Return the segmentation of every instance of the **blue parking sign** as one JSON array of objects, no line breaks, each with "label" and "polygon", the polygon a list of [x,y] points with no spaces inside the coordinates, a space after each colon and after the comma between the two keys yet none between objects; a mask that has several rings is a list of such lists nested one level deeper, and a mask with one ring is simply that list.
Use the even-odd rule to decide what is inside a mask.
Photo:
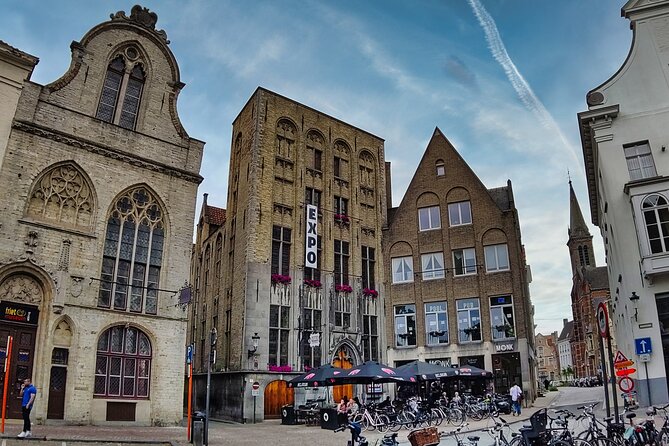
[{"label": "blue parking sign", "polygon": [[639,355],[644,354],[648,354],[652,353],[652,347],[651,338],[648,337],[644,338],[635,338],[635,346],[636,354]]}]

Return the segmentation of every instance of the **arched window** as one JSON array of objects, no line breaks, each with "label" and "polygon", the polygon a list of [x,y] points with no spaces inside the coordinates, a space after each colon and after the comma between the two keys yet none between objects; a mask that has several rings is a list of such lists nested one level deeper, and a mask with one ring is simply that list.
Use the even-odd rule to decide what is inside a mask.
[{"label": "arched window", "polygon": [[154,195],[141,185],[126,192],[113,204],[107,226],[98,302],[98,306],[108,308],[153,314],[157,314],[157,301],[165,233],[163,212]]},{"label": "arched window", "polygon": [[666,252],[669,251],[669,207],[666,199],[659,195],[652,195],[643,200],[642,209],[651,251],[653,254]]},{"label": "arched window", "polygon": [[94,397],[115,397],[145,399],[149,397],[150,379],[152,352],[150,341],[146,334],[136,328],[125,325],[119,325],[108,329],[98,338],[94,390]]},{"label": "arched window", "polygon": [[96,117],[106,122],[110,122],[131,130],[135,128],[140,103],[145,81],[145,73],[141,62],[132,62],[139,57],[138,50],[130,46],[123,52],[127,57],[120,55],[113,59],[108,66],[97,112]]},{"label": "arched window", "polygon": [[65,162],[48,168],[36,181],[30,196],[26,213],[28,217],[56,222],[89,230],[91,225],[95,209],[95,199],[92,185],[82,171],[72,162]]},{"label": "arched window", "polygon": [[579,246],[578,248],[579,260],[581,266],[586,266],[590,265],[589,252],[589,251],[587,246]]}]

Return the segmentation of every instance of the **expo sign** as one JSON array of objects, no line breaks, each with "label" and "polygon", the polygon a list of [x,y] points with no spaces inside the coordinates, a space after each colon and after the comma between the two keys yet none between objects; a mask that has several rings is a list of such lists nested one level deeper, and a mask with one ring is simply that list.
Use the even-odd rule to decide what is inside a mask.
[{"label": "expo sign", "polygon": [[316,206],[312,205],[306,205],[306,237],[305,241],[306,245],[305,254],[305,267],[314,268],[318,268],[317,261],[317,240],[318,242],[317,227],[318,211]]}]

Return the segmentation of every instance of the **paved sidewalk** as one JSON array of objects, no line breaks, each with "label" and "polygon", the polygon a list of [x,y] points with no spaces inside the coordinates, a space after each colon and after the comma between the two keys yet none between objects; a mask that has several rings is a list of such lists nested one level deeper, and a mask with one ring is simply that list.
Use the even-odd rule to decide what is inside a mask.
[{"label": "paved sidewalk", "polygon": [[[209,432],[209,444],[213,446],[224,445],[236,446],[253,445],[270,446],[288,444],[306,445],[316,443],[320,446],[332,446],[345,444],[349,437],[349,433],[335,433],[318,427],[301,425],[291,426],[280,425],[280,420],[271,420],[253,425],[211,421]],[[160,445],[171,444],[177,446],[188,445],[185,426],[165,427],[89,426],[53,425],[33,425],[33,440],[58,442],[60,446],[63,442],[75,444],[131,443],[147,445]],[[549,406],[560,392],[550,392],[546,396],[538,398],[530,408],[523,408],[521,417],[505,416],[506,421],[515,424],[528,419],[537,410]],[[16,437],[21,428],[20,420],[9,420],[1,437],[6,445],[16,444],[20,441],[33,443],[29,440],[5,441]],[[469,423],[468,432],[479,431],[490,426],[490,420],[483,420]],[[372,446],[381,435],[375,432],[367,432],[366,436]],[[397,437],[401,444],[408,444],[407,437],[408,431],[402,429]],[[443,425],[438,428],[444,431],[453,430],[453,426]]]}]

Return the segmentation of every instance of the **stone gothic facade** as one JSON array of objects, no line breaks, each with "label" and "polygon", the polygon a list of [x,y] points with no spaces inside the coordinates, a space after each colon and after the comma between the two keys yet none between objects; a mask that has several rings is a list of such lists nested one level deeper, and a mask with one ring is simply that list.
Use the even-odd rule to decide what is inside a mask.
[{"label": "stone gothic facade", "polygon": [[0,42],[0,73],[14,73],[15,77],[0,76],[0,88],[16,101],[3,102],[0,118],[0,185],[5,197],[0,206],[0,355],[7,356],[10,350],[9,417],[21,418],[18,390],[22,379],[31,376],[39,391],[33,414],[38,424],[58,420],[78,424],[117,422],[144,425],[164,425],[180,423],[183,414],[181,404],[172,404],[183,399],[183,359],[186,322],[184,311],[178,307],[178,292],[188,278],[195,201],[204,142],[190,138],[182,126],[176,111],[177,96],[184,85],[180,80],[178,65],[168,45],[165,32],[155,29],[157,15],[136,5],[128,16],[121,10],[71,44],[72,62],[64,76],[45,86],[29,81],[37,59]]}]

